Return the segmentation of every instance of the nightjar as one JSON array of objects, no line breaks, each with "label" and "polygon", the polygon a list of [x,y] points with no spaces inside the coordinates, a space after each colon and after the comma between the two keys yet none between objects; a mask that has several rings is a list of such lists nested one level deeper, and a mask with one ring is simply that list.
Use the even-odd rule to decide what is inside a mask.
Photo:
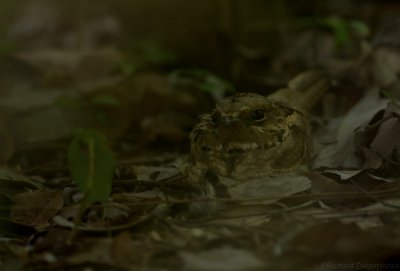
[{"label": "nightjar", "polygon": [[294,171],[307,165],[310,149],[310,131],[307,114],[330,85],[330,78],[320,71],[307,71],[300,74],[290,81],[287,87],[277,91],[268,97],[252,93],[238,93],[225,99],[217,105],[211,113],[201,115],[200,121],[194,128],[190,135],[191,143],[191,156],[193,163],[189,170],[189,177],[192,182],[204,182],[206,172],[219,176],[226,176],[240,181],[244,181],[266,175],[283,172]]}]

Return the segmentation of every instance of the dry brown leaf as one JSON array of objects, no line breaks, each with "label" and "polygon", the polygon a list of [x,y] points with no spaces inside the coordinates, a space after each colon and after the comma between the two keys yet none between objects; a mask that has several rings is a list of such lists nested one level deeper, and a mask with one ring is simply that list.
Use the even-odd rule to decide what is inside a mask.
[{"label": "dry brown leaf", "polygon": [[11,219],[34,227],[37,229],[43,229],[49,226],[49,221],[60,211],[64,204],[63,196],[61,192],[55,191],[34,191],[30,192],[21,193],[13,197],[15,204],[11,210]]},{"label": "dry brown leaf", "polygon": [[390,103],[385,113],[384,117],[388,118],[381,123],[377,134],[373,141],[371,143],[371,149],[387,160],[400,166],[400,145],[399,141],[400,131],[400,120],[399,122],[400,114],[400,106],[394,103]]},{"label": "dry brown leaf", "polygon": [[220,182],[227,186],[228,193],[230,194],[231,198],[243,204],[269,204],[280,200],[281,199],[297,193],[305,191],[311,188],[311,182],[307,177],[293,174],[282,174],[280,175],[263,177],[246,181],[246,182],[237,183],[232,184],[233,179],[225,178],[220,178]]},{"label": "dry brown leaf", "polygon": [[[380,160],[365,148],[369,149],[369,144],[372,140],[377,127],[373,125],[369,125],[369,123],[377,113],[388,107],[388,100],[380,98],[377,90],[371,90],[357,105],[353,107],[343,119],[337,131],[337,142],[332,144],[328,145],[319,152],[314,160],[313,167],[318,168],[324,167],[329,168],[334,168],[357,169],[366,168],[366,166],[375,166],[380,165]],[[365,157],[361,156],[363,152],[367,155]]]}]

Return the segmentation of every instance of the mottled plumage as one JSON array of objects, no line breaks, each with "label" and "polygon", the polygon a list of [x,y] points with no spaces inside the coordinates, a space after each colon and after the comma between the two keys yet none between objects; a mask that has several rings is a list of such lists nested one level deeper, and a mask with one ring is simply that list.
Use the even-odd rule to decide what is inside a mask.
[{"label": "mottled plumage", "polygon": [[[193,164],[190,170],[193,174],[198,176],[202,172],[208,171],[221,176],[225,176],[244,181],[250,179],[273,173],[293,171],[305,165],[308,159],[310,131],[308,123],[307,111],[314,105],[329,86],[329,78],[318,71],[308,71],[299,75],[289,82],[288,87],[280,90],[267,97],[252,93],[239,93],[228,97],[218,104],[212,112],[201,116],[200,122],[195,126],[190,136],[191,140],[191,153]],[[201,177],[192,177],[192,179],[204,179]]]}]

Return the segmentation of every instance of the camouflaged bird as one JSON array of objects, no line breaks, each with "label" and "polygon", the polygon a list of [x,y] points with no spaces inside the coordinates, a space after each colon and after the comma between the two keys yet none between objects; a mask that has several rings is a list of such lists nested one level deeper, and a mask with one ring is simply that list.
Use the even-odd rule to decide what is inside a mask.
[{"label": "camouflaged bird", "polygon": [[201,115],[200,121],[194,128],[190,135],[191,143],[191,154],[193,163],[189,170],[189,179],[195,183],[204,181],[206,172],[228,177],[241,181],[276,173],[294,171],[306,166],[309,159],[310,147],[310,131],[307,113],[313,107],[330,85],[330,78],[321,72],[315,71],[306,71],[297,76],[289,82],[287,87],[279,90],[268,97],[252,93],[238,93],[225,99],[217,105],[211,113]]}]

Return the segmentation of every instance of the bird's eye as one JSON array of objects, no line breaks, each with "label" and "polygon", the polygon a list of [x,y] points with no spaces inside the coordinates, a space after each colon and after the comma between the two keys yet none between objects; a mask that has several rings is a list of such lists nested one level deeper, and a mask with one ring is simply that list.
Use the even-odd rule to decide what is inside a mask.
[{"label": "bird's eye", "polygon": [[216,124],[218,123],[220,119],[220,115],[216,112],[212,114],[211,117],[211,122],[212,124]]},{"label": "bird's eye", "polygon": [[252,113],[252,119],[256,121],[260,121],[265,119],[266,115],[265,111],[263,110],[265,109],[259,108],[257,109],[255,109]]}]

